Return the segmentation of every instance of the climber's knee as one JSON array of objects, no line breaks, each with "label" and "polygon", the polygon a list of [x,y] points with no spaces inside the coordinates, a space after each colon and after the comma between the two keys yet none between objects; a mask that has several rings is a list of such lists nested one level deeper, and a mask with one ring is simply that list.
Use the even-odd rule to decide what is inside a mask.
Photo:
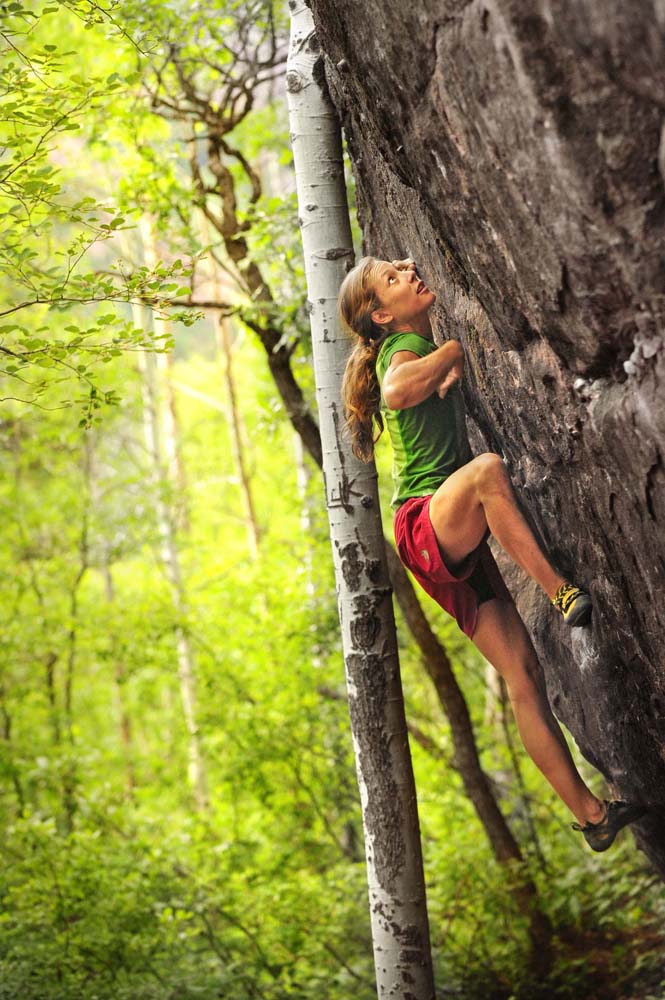
[{"label": "climber's knee", "polygon": [[470,465],[473,469],[474,486],[478,495],[481,499],[488,494],[502,488],[509,486],[509,481],[506,467],[501,457],[493,453],[483,453],[472,460]]}]

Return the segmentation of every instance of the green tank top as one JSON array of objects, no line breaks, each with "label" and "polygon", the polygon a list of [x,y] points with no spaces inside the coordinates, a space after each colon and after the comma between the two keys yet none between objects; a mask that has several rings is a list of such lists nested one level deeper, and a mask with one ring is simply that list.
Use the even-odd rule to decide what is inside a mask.
[{"label": "green tank top", "polygon": [[[442,400],[436,392],[415,406],[400,410],[389,410],[381,394],[381,409],[389,434],[393,450],[393,470],[394,492],[391,505],[395,511],[407,498],[431,494],[455,471],[470,460],[472,456],[466,431],[463,399],[459,383],[455,383]],[[388,336],[380,348],[376,363],[377,376],[381,386],[394,353],[406,350],[423,358],[437,349],[435,344],[416,333],[396,333]]]}]

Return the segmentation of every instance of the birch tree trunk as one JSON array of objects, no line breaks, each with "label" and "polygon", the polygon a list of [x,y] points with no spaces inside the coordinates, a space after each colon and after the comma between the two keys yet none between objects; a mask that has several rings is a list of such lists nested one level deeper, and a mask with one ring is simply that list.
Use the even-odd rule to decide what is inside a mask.
[{"label": "birch tree trunk", "polygon": [[[250,474],[244,446],[242,420],[238,404],[233,363],[233,348],[227,318],[219,311],[215,316],[217,343],[224,360],[224,376],[228,405],[227,412],[233,456],[236,467],[242,497],[249,552],[253,562],[259,558],[260,530],[253,498]],[[223,301],[223,291],[220,270],[215,259],[211,254],[208,261],[214,297],[219,301]],[[204,237],[208,243],[212,243],[212,233],[208,220],[203,218]]]},{"label": "birch tree trunk", "polygon": [[[197,809],[202,812],[208,805],[207,779],[197,715],[195,655],[184,624],[187,616],[187,599],[182,577],[177,539],[176,512],[165,498],[165,486],[174,481],[184,483],[184,470],[180,461],[176,407],[168,370],[155,353],[140,351],[139,366],[142,377],[144,431],[156,492],[157,521],[161,544],[161,560],[170,587],[177,618],[175,630],[180,695],[188,736],[188,777]],[[154,235],[149,219],[142,217],[139,223],[142,253],[148,266],[152,268],[158,263]],[[136,326],[152,325],[156,332],[165,333],[164,322],[142,307],[133,304],[134,320]],[[159,372],[160,366],[168,398],[166,407],[161,402]]]},{"label": "birch tree trunk", "polygon": [[253,562],[259,558],[260,531],[251,488],[251,480],[243,440],[241,416],[239,411],[233,367],[233,351],[227,319],[220,315],[217,319],[217,338],[224,360],[224,374],[228,403],[228,419],[231,435],[232,449],[242,495],[249,552]]},{"label": "birch tree trunk", "polygon": [[[175,487],[174,510],[175,523],[178,530],[187,534],[190,528],[190,521],[186,472],[182,454],[179,418],[171,372],[172,368],[172,357],[170,353],[157,353],[155,357],[160,393],[159,417],[164,447],[165,470],[168,477]],[[168,323],[153,316],[152,320],[156,333],[167,333]]]},{"label": "birch tree trunk", "polygon": [[[177,529],[188,532],[190,527],[187,480],[182,454],[177,405],[171,376],[172,358],[170,352],[161,352],[153,355],[157,373],[156,407],[161,446],[160,451],[164,462],[163,475],[176,486],[175,495],[176,499],[173,505],[174,523]],[[143,215],[139,220],[138,231],[143,259],[150,270],[156,269],[159,263],[154,232],[149,218]],[[151,324],[156,336],[165,343],[170,333],[169,320],[159,316],[152,310],[139,313]]]},{"label": "birch tree trunk", "polygon": [[[125,758],[126,774],[126,789],[128,798],[133,799],[136,786],[136,778],[134,764],[133,730],[125,693],[127,678],[127,674],[123,660],[118,651],[117,635],[114,626],[110,631],[110,635],[114,658],[114,681],[119,713],[120,733]],[[102,567],[106,599],[110,608],[115,604],[115,588],[109,555],[105,552]]]},{"label": "birch tree trunk", "polygon": [[345,192],[340,131],[335,112],[319,84],[318,47],[310,12],[302,0],[291,0],[291,44],[287,69],[287,91],[310,308],[317,396],[324,458],[324,478],[336,579],[352,731],[363,816],[374,956],[379,997],[409,997],[413,1000],[433,1000],[434,990],[415,788],[408,744],[390,589],[381,524],[375,467],[356,461],[342,435],[341,377],[350,345],[337,326],[336,299],[341,280],[354,258]]},{"label": "birch tree trunk", "polygon": [[[142,377],[144,431],[156,495],[156,516],[161,545],[161,561],[170,587],[176,615],[175,630],[180,694],[188,735],[188,776],[197,809],[204,810],[208,804],[207,784],[196,711],[195,658],[184,624],[187,613],[187,603],[181,572],[174,519],[164,496],[167,477],[163,455],[159,415],[157,369],[155,355],[142,350],[139,354],[139,365]],[[135,326],[142,326],[150,322],[141,306],[133,306]]]}]

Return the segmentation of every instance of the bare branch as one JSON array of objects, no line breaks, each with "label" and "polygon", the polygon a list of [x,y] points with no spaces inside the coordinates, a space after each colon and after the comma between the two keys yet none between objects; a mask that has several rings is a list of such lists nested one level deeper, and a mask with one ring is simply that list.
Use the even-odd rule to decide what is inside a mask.
[{"label": "bare branch", "polygon": [[252,186],[252,194],[250,200],[252,204],[256,203],[260,197],[262,192],[262,187],[260,179],[258,175],[241,152],[229,146],[225,141],[220,139],[220,146],[227,155],[235,159],[240,163]]}]

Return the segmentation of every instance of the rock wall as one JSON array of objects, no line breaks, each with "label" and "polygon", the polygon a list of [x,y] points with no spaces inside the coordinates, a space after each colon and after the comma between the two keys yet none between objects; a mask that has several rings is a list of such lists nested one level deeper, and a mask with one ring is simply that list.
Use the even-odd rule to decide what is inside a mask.
[{"label": "rock wall", "polygon": [[412,254],[427,282],[439,292],[436,321],[440,336],[461,338],[467,354],[466,396],[476,448],[503,454],[526,514],[560,571],[589,586],[596,608],[591,629],[566,630],[532,583],[511,572],[509,580],[544,664],[552,704],[586,756],[607,778],[613,793],[653,805],[648,818],[636,828],[638,844],[665,875],[665,351],[663,347],[665,179],[665,0],[422,0],[418,4],[311,0],[331,93],[343,121],[357,181],[358,208],[367,251],[386,258]]}]

